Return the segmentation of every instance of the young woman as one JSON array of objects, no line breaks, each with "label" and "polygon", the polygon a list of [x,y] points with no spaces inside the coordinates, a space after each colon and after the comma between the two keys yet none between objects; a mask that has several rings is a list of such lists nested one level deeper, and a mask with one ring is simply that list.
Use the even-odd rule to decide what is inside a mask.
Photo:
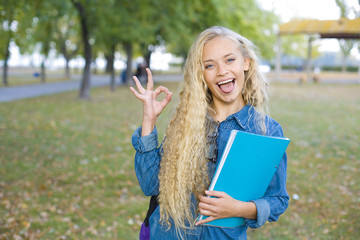
[{"label": "young woman", "polygon": [[[285,153],[264,197],[247,202],[237,201],[224,192],[206,191],[232,129],[258,134],[277,136],[283,136],[282,128],[277,122],[265,114],[268,84],[259,70],[257,57],[252,43],[240,35],[228,29],[216,26],[203,31],[198,37],[189,51],[184,71],[184,79],[178,106],[168,126],[163,144],[159,147],[157,137],[156,120],[161,112],[171,100],[172,93],[166,88],[161,86],[154,90],[151,72],[147,68],[148,80],[146,89],[142,87],[137,78],[133,77],[138,89],[130,88],[134,95],[143,102],[143,116],[142,127],[136,130],[131,140],[136,151],[135,162],[135,169],[139,183],[145,195],[155,196],[158,204],[152,205],[155,209],[149,219],[150,239],[176,239],[180,238],[191,239],[246,239],[246,231],[248,227],[257,228],[261,226],[267,221],[275,221],[287,208],[289,199],[286,189],[286,179],[287,157]],[[233,228],[214,227],[202,224],[213,220],[228,217],[241,217],[246,218],[245,225]],[[198,213],[210,216],[204,220],[196,222]],[[155,100],[162,91],[167,96],[161,101]],[[205,194],[217,198],[207,198]]]}]

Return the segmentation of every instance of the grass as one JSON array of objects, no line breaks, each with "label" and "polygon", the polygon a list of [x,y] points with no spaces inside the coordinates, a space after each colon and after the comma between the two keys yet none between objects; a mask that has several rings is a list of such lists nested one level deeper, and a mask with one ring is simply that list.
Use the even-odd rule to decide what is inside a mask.
[{"label": "grass", "polygon": [[[41,84],[41,81],[39,77],[25,76],[27,77],[19,76],[10,76],[8,80],[9,85],[7,86],[19,86],[26,85]],[[54,82],[69,81],[69,79],[65,77],[61,77],[59,76],[53,77],[51,76],[46,78],[46,83]],[[1,83],[0,88],[3,87],[5,87],[2,82],[2,85]]]},{"label": "grass", "polygon": [[[5,87],[9,87],[26,85],[41,84],[41,77],[39,76],[34,76],[35,73],[40,73],[40,70],[35,68],[9,68],[8,75],[8,86],[5,86],[1,79],[0,88]],[[66,77],[63,69],[59,70],[51,70],[47,69],[46,72],[46,83],[57,82],[65,81],[69,81],[70,79]],[[77,74],[80,74],[79,70]],[[1,74],[3,74],[2,71]]]},{"label": "grass", "polygon": [[[18,68],[12,69],[10,67],[8,75],[8,86],[5,86],[1,80],[0,84],[0,88],[5,87],[21,86],[26,85],[41,84],[41,76],[36,77],[33,75],[35,72],[39,73],[38,69],[28,68]],[[59,82],[67,81],[72,80],[79,80],[82,75],[82,71],[78,69],[71,69],[71,73],[69,78],[65,76],[64,69],[58,69],[56,70],[46,70],[46,83]],[[165,71],[159,70],[157,71],[153,71],[153,74],[158,75],[174,75],[181,74],[181,67],[172,67]],[[102,69],[95,70],[93,69],[91,74],[102,75],[110,75]],[[120,74],[122,70],[116,70],[115,75],[116,79],[118,79]],[[134,72],[137,70],[135,69],[132,71]]]},{"label": "grass", "polygon": [[[134,151],[131,145],[131,134],[141,123],[141,105],[127,88],[119,88],[113,93],[106,88],[92,89],[92,101],[78,101],[76,92],[71,92],[0,104],[0,239],[138,239],[138,232],[148,206],[148,198],[143,195],[136,179],[133,165]],[[359,145],[360,129],[358,125],[360,121],[360,85],[274,84],[271,93],[271,116],[281,123],[285,135],[292,139],[288,152],[288,191],[291,198],[289,208],[280,218],[277,223],[267,223],[259,230],[249,230],[249,239],[360,239],[360,199],[359,184],[360,158]],[[171,106],[161,116],[158,123],[160,133],[164,132]],[[165,85],[174,90],[177,86],[173,83]]]},{"label": "grass", "polygon": [[358,125],[360,118],[360,97],[358,93],[360,85],[310,85],[275,85],[272,94],[272,114],[283,126],[286,136],[292,139],[288,152],[289,156],[288,163],[288,191],[291,198],[290,207],[277,224],[266,224],[261,231],[255,231],[250,235],[257,239],[360,239],[360,228],[357,222],[360,218],[360,203],[359,180],[360,160],[359,143],[360,129]]}]

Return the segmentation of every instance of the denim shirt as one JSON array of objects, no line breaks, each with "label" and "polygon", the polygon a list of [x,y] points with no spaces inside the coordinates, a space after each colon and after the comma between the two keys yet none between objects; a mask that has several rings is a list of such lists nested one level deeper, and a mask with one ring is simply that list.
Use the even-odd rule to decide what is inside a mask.
[{"label": "denim shirt", "polygon": [[[186,232],[186,239],[247,239],[246,232],[248,227],[255,228],[259,228],[267,221],[271,222],[276,221],[279,217],[286,209],[288,205],[289,197],[286,190],[286,185],[287,155],[285,153],[267,189],[265,194],[262,198],[251,200],[255,203],[257,210],[257,220],[245,219],[245,225],[232,228],[214,227],[206,225],[195,226],[194,228]],[[145,195],[150,196],[158,195],[159,191],[159,181],[158,176],[160,167],[161,155],[161,147],[158,147],[158,139],[156,127],[150,135],[141,137],[141,128],[138,128],[132,136],[132,143],[136,151],[135,160],[135,171],[141,188]],[[261,130],[257,123],[259,114],[252,106],[247,105],[238,112],[227,117],[227,119],[219,123],[213,121],[210,117],[208,120],[217,125],[214,132],[208,133],[208,141],[209,153],[207,157],[209,159],[208,164],[209,176],[212,177],[219,161],[217,161],[221,156],[231,132],[234,129],[250,133],[261,134]],[[160,224],[160,212],[158,206],[149,219],[150,227],[150,235],[151,239],[179,239],[173,224],[169,228]],[[281,125],[267,115],[265,118],[266,131],[266,135],[283,137],[283,133]]]}]

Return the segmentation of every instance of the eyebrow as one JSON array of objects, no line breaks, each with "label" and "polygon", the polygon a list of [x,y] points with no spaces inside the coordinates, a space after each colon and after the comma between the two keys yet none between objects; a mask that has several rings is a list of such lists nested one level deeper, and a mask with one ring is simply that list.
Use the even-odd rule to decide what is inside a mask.
[{"label": "eyebrow", "polygon": [[[235,55],[234,53],[229,53],[225,55],[224,54],[223,58],[226,58],[232,55],[236,56]],[[206,60],[202,63],[211,62],[215,60],[209,59]]]}]

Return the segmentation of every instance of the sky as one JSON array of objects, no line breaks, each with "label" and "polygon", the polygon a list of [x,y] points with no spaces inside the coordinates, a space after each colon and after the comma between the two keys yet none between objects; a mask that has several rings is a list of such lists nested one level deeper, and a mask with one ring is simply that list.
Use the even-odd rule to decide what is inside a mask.
[{"label": "sky", "polygon": [[[301,18],[323,20],[336,20],[340,18],[340,12],[339,8],[336,4],[335,0],[258,0],[259,4],[266,10],[272,10],[278,15],[279,15],[282,22],[285,23],[295,18]],[[339,47],[337,39],[324,39],[318,41],[320,45],[320,51],[339,51]],[[358,11],[360,11],[358,0],[346,0],[348,6],[353,7]],[[360,53],[358,53],[356,49],[353,49],[353,54],[357,55],[360,59]],[[349,17],[354,18],[354,15]]]},{"label": "sky", "polygon": [[[309,18],[321,20],[334,20],[339,19],[340,15],[340,11],[335,2],[335,0],[258,0],[259,4],[266,10],[274,10],[276,14],[280,15],[283,22],[287,22],[293,18]],[[359,10],[358,0],[346,0],[348,6],[355,7],[355,9]]]}]

